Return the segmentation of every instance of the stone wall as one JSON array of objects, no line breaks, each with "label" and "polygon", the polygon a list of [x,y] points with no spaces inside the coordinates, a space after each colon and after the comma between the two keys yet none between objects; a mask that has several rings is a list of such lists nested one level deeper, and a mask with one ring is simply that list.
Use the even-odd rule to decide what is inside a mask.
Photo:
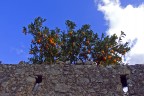
[{"label": "stone wall", "polygon": [[[47,65],[31,64],[33,65],[27,64],[19,64],[15,65],[9,64],[0,64],[0,96],[124,96],[123,87],[125,84],[123,83],[127,83],[126,86],[128,86],[128,91],[127,96],[144,96],[144,65],[138,65],[128,66],[124,65],[101,67],[99,67],[95,65],[76,65],[64,64],[60,63],[60,64]],[[125,78],[127,79],[125,80],[121,80]]]}]

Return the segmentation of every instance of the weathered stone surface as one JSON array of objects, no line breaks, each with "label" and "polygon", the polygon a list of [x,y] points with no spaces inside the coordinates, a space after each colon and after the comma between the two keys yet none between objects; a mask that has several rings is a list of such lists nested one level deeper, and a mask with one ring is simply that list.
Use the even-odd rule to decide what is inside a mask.
[{"label": "weathered stone surface", "polygon": [[28,77],[27,76],[26,81],[33,83],[37,80],[36,79],[32,77]]},{"label": "weathered stone surface", "polygon": [[[43,64],[42,65],[36,64],[22,64],[14,65],[10,64],[8,65],[0,64],[0,96],[139,96],[143,96],[144,92],[144,65],[130,65],[132,66],[124,65],[116,65],[118,66],[111,65],[104,67],[97,66],[94,64],[80,64],[76,65],[64,64],[64,62],[59,62],[59,63],[51,65],[47,65]],[[124,95],[123,89],[122,88],[121,75],[125,75],[127,83],[128,89],[127,95]],[[38,80],[37,81],[38,85],[37,90],[33,91],[33,89],[35,85],[36,78],[34,77],[37,75],[42,75],[42,81]]]},{"label": "weathered stone surface", "polygon": [[63,83],[58,84],[60,83],[56,84],[55,89],[55,91],[62,92],[68,92],[70,88],[70,86]]},{"label": "weathered stone surface", "polygon": [[88,78],[85,78],[81,77],[83,78],[78,78],[77,80],[77,84],[79,84],[86,85],[90,82]]}]

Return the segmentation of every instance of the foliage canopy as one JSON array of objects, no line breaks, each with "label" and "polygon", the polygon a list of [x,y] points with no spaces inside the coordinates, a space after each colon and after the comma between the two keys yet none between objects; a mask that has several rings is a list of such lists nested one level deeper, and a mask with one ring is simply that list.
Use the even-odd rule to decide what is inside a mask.
[{"label": "foliage canopy", "polygon": [[98,36],[98,34],[93,32],[88,24],[83,25],[80,29],[77,30],[75,29],[76,25],[75,23],[69,20],[66,21],[67,31],[62,31],[58,28],[53,29],[55,30],[51,30],[47,27],[42,25],[47,20],[40,17],[39,17],[35,19],[33,23],[29,24],[28,27],[23,27],[23,32],[26,36],[26,34],[31,34],[33,37],[31,44],[30,52],[28,52],[34,56],[30,58],[29,57],[30,62],[34,64],[36,63],[40,64],[44,63],[49,64],[51,64],[59,60],[60,61],[65,61],[63,62],[70,60],[71,63],[75,63],[79,60],[81,60],[84,64],[84,62],[89,60],[93,61],[97,63],[97,65],[103,65],[105,66],[111,64],[118,64],[122,63],[122,56],[131,49],[128,46],[129,42],[123,43],[122,42],[122,37],[123,39],[126,35],[121,30],[121,34],[119,37],[115,34],[114,34],[110,36],[106,36],[102,33],[101,37]]}]

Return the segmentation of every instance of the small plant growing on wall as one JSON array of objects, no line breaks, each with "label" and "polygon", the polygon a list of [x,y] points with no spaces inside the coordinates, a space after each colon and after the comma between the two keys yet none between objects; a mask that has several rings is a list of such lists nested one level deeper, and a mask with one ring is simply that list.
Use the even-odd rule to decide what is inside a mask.
[{"label": "small plant growing on wall", "polygon": [[81,27],[81,28],[77,30],[75,29],[76,25],[75,23],[69,20],[66,21],[67,30],[66,31],[62,31],[58,28],[53,29],[55,30],[51,30],[47,27],[42,25],[47,20],[40,17],[39,17],[34,20],[34,22],[23,28],[23,32],[25,35],[30,34],[34,37],[33,38],[31,42],[31,47],[29,53],[34,57],[29,58],[30,62],[34,64],[37,63],[41,64],[42,63],[52,64],[58,60],[61,61],[65,61],[63,62],[70,60],[71,63],[75,63],[79,60],[86,61],[89,59],[97,63],[97,65],[105,65],[103,66],[110,64],[120,64],[122,61],[122,56],[126,54],[130,49],[130,47],[128,47],[128,42],[124,43],[122,43],[122,38],[125,37],[124,31],[120,33],[122,34],[118,37],[115,33],[111,36],[105,36],[103,33],[101,37],[100,37],[90,29],[90,25],[86,24]]}]

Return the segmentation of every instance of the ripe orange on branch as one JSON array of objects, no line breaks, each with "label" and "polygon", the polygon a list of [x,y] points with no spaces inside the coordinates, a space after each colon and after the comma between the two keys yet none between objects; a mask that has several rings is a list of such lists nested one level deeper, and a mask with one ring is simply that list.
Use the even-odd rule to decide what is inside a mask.
[{"label": "ripe orange on branch", "polygon": [[102,50],[101,53],[104,54],[105,54],[104,50]]},{"label": "ripe orange on branch", "polygon": [[113,57],[110,55],[109,54],[107,58],[110,59]]},{"label": "ripe orange on branch", "polygon": [[89,55],[91,51],[89,50],[87,52]]},{"label": "ripe orange on branch", "polygon": [[49,39],[50,44],[53,44],[54,43],[54,39],[52,38]]},{"label": "ripe orange on branch", "polygon": [[111,53],[114,53],[114,50],[110,50]]},{"label": "ripe orange on branch", "polygon": [[69,32],[70,37],[73,33],[74,32]]},{"label": "ripe orange on branch", "polygon": [[85,35],[85,32],[82,32],[82,35]]},{"label": "ripe orange on branch", "polygon": [[118,61],[115,59],[114,58],[113,63],[116,63]]},{"label": "ripe orange on branch", "polygon": [[39,38],[37,41],[38,44],[42,42],[41,41]]},{"label": "ripe orange on branch", "polygon": [[103,61],[106,61],[106,57],[103,57]]}]

